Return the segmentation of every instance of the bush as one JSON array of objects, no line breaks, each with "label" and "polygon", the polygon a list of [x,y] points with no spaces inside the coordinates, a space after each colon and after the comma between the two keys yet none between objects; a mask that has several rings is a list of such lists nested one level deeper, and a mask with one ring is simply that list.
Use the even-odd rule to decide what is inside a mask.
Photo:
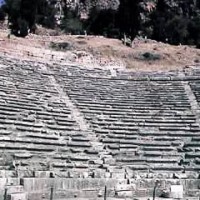
[{"label": "bush", "polygon": [[116,25],[116,11],[110,9],[106,10],[99,10],[96,8],[94,8],[90,10],[89,20],[88,18],[87,23],[87,31],[90,33],[97,35],[103,35],[107,37],[115,38],[119,38],[120,33],[119,29]]},{"label": "bush", "polygon": [[65,32],[67,33],[74,34],[81,34],[83,31],[83,26],[81,21],[77,18],[73,18],[69,19],[65,19],[63,23],[63,27]]},{"label": "bush", "polygon": [[190,40],[191,41],[193,42],[192,45],[196,45],[197,48],[200,48],[200,16],[195,16],[197,17],[192,18],[189,23],[188,27],[189,33],[189,40],[188,40],[190,43],[191,44]]},{"label": "bush", "polygon": [[174,18],[170,20],[167,21],[166,26],[167,38],[168,38],[170,43],[175,44],[183,43],[185,42],[188,35],[189,35],[188,28],[188,20],[182,16],[174,16]]},{"label": "bush", "polygon": [[51,29],[55,28],[56,22],[55,16],[56,12],[54,4],[49,1],[49,2],[45,0],[40,0],[38,1],[38,5],[37,9],[38,7],[36,18],[36,22],[41,25],[47,28],[51,28]]},{"label": "bush", "polygon": [[65,33],[72,34],[81,34],[83,31],[83,24],[78,15],[78,12],[75,10],[67,10],[69,9],[65,10],[65,16],[62,20],[61,27],[61,29],[65,31]]},{"label": "bush", "polygon": [[51,48],[56,50],[59,51],[64,51],[71,50],[72,49],[72,45],[71,44],[67,42],[57,43],[51,42],[50,46]]},{"label": "bush", "polygon": [[146,53],[139,54],[139,58],[140,60],[151,61],[160,60],[161,59],[161,55],[159,54],[148,52],[144,52]]},{"label": "bush", "polygon": [[10,30],[11,28],[11,33],[15,35],[16,36],[20,37],[24,37],[28,35],[28,22],[26,20],[19,18],[17,19],[12,23],[9,25]]},{"label": "bush", "polygon": [[28,34],[28,25],[27,21],[23,19],[19,19],[18,21],[19,29],[18,36],[23,37],[27,36]]}]

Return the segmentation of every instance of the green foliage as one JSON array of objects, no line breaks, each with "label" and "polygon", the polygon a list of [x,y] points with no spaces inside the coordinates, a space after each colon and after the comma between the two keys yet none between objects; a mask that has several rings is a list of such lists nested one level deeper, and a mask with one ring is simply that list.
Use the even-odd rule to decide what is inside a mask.
[{"label": "green foliage", "polygon": [[185,44],[192,44],[192,45],[198,41],[200,28],[200,21],[197,14],[200,11],[198,7],[193,5],[193,8],[191,5],[191,1],[187,0],[181,3],[182,2],[176,1],[174,0],[174,4],[170,3],[170,1],[160,0],[158,0],[156,8],[152,14],[151,16],[151,20],[150,22],[153,28],[153,32],[152,37],[153,39],[165,42],[169,42],[170,44],[174,44],[176,45],[180,43]]},{"label": "green foliage", "polygon": [[25,37],[28,33],[28,31],[33,32],[35,31],[35,27],[36,22],[38,22],[43,25],[50,28],[54,28],[55,24],[55,11],[53,5],[53,4],[47,2],[47,0],[5,0],[5,10],[8,15],[9,25],[10,23],[11,32],[17,36]]},{"label": "green foliage", "polygon": [[118,25],[120,29],[121,35],[125,34],[130,36],[132,41],[138,33],[138,32],[140,28],[140,13],[139,6],[140,0],[120,0],[120,3],[118,15]]},{"label": "green foliage", "polygon": [[24,37],[28,35],[28,22],[26,20],[19,18],[17,22],[19,27],[18,34],[17,35],[21,37]]},{"label": "green foliage", "polygon": [[[112,8],[107,6],[106,0],[103,5],[104,9],[90,2],[85,1],[81,1],[79,6],[72,10],[68,5],[67,1],[63,0],[62,2],[64,14],[60,28],[67,33],[74,34],[82,34],[86,29],[88,34],[103,35],[109,37],[122,38],[124,34],[131,38],[131,41],[138,35],[164,42],[168,42],[172,44],[180,44],[178,43],[196,45],[199,49],[200,45],[200,5],[199,1],[183,0],[185,1],[173,0],[174,1],[166,0],[120,0],[120,5],[118,10]],[[56,0],[5,0],[5,5],[3,9],[0,8],[0,20],[3,20],[5,16],[4,12],[8,14],[8,19],[12,33],[18,36],[25,37],[29,32],[34,32],[36,25],[36,23],[52,29],[56,27],[56,22],[55,18],[56,10],[55,6]],[[87,7],[86,3],[90,5],[89,19],[83,21],[80,18],[80,5]],[[151,6],[153,3],[153,10]],[[151,8],[149,9],[149,4]]]},{"label": "green foliage", "polygon": [[118,38],[119,36],[119,29],[116,25],[116,11],[110,9],[108,10],[100,10],[94,7],[94,8],[91,9],[89,18],[86,27],[87,25],[87,31],[93,34],[98,35],[105,35],[103,36]]},{"label": "green foliage", "polygon": [[176,14],[170,21],[169,19],[165,25],[166,32],[166,36],[171,44],[174,44],[185,43],[187,37],[189,33],[188,32],[188,20],[185,18],[181,16],[177,16]]},{"label": "green foliage", "polygon": [[62,19],[62,23],[61,28],[66,32],[64,33],[73,34],[79,34],[83,33],[83,24],[80,19],[77,15],[76,11],[67,10],[65,13],[65,16],[63,20]]},{"label": "green foliage", "polygon": [[48,2],[45,0],[41,0],[38,2],[37,11],[36,20],[38,24],[40,24],[47,28],[53,28],[51,29],[55,28],[56,21],[55,18],[56,11],[53,3],[49,2]]},{"label": "green foliage", "polygon": [[69,19],[65,19],[63,22],[63,27],[66,33],[75,34],[81,34],[79,33],[83,32],[83,26],[81,22],[78,18],[73,18]]},{"label": "green foliage", "polygon": [[56,50],[59,51],[63,51],[72,50],[73,48],[71,43],[65,42],[59,43],[51,42],[50,46],[51,48]]},{"label": "green foliage", "polygon": [[35,18],[37,7],[37,1],[39,0],[6,0],[5,3],[5,11],[7,12],[11,30],[14,35],[24,37],[28,34],[28,28],[31,31],[34,26],[35,22]]},{"label": "green foliage", "polygon": [[140,54],[138,58],[141,60],[150,61],[160,60],[161,58],[160,54],[158,54],[150,52],[147,52]]},{"label": "green foliage", "polygon": [[200,48],[200,15],[198,15],[196,16],[189,21],[188,29],[189,31],[189,38],[190,44],[195,45],[198,47],[196,48]]},{"label": "green foliage", "polygon": [[0,9],[0,21],[6,20],[5,19],[6,14],[2,7],[1,6]]}]

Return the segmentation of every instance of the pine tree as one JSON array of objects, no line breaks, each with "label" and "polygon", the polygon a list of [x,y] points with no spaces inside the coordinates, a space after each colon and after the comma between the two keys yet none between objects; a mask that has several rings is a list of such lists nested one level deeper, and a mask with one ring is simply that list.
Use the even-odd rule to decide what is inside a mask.
[{"label": "pine tree", "polygon": [[28,30],[32,31],[35,24],[35,19],[37,8],[37,6],[38,0],[5,0],[5,9],[8,15],[9,24],[10,24],[11,31],[14,35],[24,37],[28,34]]},{"label": "pine tree", "polygon": [[55,1],[39,0],[38,3],[37,8],[37,12],[36,19],[37,23],[42,25],[47,28],[53,28],[51,29],[55,28],[56,23],[55,18],[56,11],[55,10]]},{"label": "pine tree", "polygon": [[131,37],[131,39],[135,39],[134,38],[138,33],[138,31],[140,27],[140,19],[139,4],[140,0],[122,0],[120,1],[119,12],[119,25],[121,33],[124,34],[124,33],[127,35]]}]

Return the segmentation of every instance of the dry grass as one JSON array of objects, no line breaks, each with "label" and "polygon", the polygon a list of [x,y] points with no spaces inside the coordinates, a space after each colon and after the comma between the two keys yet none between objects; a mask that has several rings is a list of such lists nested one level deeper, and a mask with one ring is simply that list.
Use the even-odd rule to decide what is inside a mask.
[{"label": "dry grass", "polygon": [[[14,57],[19,57],[19,55],[22,59],[26,59],[37,60],[47,62],[63,62],[60,60],[65,60],[69,57],[72,62],[78,62],[79,64],[83,64],[87,65],[87,61],[82,59],[77,61],[76,56],[76,51],[81,51],[85,52],[93,57],[97,62],[103,59],[106,63],[115,60],[120,60],[125,63],[127,68],[132,70],[143,71],[156,71],[154,70],[165,71],[179,69],[187,65],[192,65],[200,63],[200,50],[187,46],[175,46],[157,42],[149,40],[134,40],[132,48],[124,46],[121,41],[116,39],[108,39],[103,37],[87,36],[68,36],[64,35],[56,36],[45,36],[31,35],[24,39],[22,38],[17,38],[13,36],[8,40],[6,31],[0,30],[0,52]],[[73,46],[72,50],[65,52],[59,52],[55,50],[50,48],[51,42],[57,43],[68,42]],[[143,53],[148,52],[152,54],[159,55],[160,59],[154,60],[145,60],[140,58]]]},{"label": "dry grass", "polygon": [[[132,48],[124,46],[120,40],[112,39],[108,39],[101,37],[86,37],[81,40],[83,42],[84,40],[84,45],[80,45],[80,40],[74,37],[70,37],[69,40],[75,43],[76,48],[87,51],[91,53],[95,56],[99,56],[100,55],[106,59],[115,58],[120,59],[125,62],[128,69],[135,70],[149,71],[154,70],[152,71],[158,70],[165,71],[179,69],[187,65],[195,65],[200,63],[200,50],[192,47],[180,45],[181,46],[175,46],[149,40],[134,40]],[[147,52],[157,55],[160,55],[161,58],[157,60],[144,60],[138,59],[139,55],[144,53]]]}]

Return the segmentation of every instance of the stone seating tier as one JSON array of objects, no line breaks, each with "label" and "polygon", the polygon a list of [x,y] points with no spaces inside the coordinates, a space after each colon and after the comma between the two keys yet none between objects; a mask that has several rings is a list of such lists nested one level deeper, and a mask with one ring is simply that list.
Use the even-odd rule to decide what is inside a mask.
[{"label": "stone seating tier", "polygon": [[[10,157],[10,166],[19,169],[34,169],[34,162],[37,163],[38,169],[55,171],[60,173],[72,170],[85,176],[85,172],[91,170],[103,170],[104,176],[118,176],[111,171],[120,167],[125,170],[138,171],[147,171],[152,170],[154,174],[160,171],[196,171],[199,167],[198,153],[200,146],[198,137],[200,130],[199,117],[194,108],[194,103],[185,88],[185,84],[190,87],[198,102],[199,81],[196,73],[188,75],[181,72],[157,73],[128,73],[117,70],[115,78],[109,70],[93,69],[89,70],[76,66],[53,66],[22,61],[16,64],[14,60],[7,60],[7,67],[0,69],[0,152],[7,152]],[[6,165],[3,157],[1,169],[5,169]]]}]

